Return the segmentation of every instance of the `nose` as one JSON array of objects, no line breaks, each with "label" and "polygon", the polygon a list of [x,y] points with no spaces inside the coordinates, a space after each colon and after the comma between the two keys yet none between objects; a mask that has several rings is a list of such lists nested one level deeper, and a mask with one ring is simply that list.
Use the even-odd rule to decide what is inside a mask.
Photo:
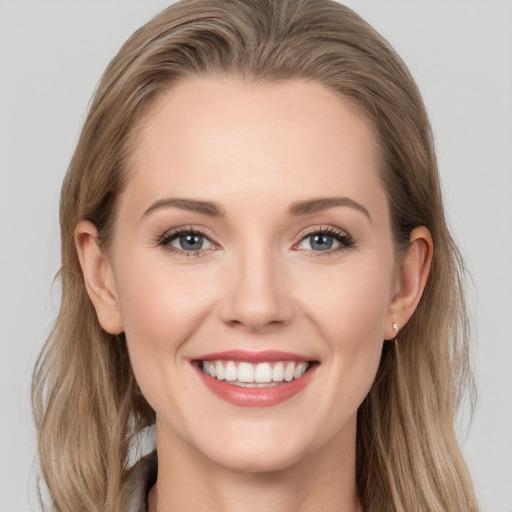
[{"label": "nose", "polygon": [[294,310],[291,295],[291,281],[288,269],[271,250],[247,251],[246,255],[239,258],[229,269],[229,277],[224,281],[225,289],[224,298],[221,305],[220,315],[222,320],[229,325],[243,328],[249,331],[258,331],[287,324],[292,320]]}]

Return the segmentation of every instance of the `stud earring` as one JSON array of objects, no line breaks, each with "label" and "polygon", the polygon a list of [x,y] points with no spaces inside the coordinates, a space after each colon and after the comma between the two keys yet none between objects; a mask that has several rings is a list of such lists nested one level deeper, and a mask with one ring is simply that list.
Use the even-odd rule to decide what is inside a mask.
[{"label": "stud earring", "polygon": [[393,339],[396,347],[397,341],[397,337],[399,332],[399,328],[397,323],[392,323],[392,328],[394,329],[395,333],[395,335]]}]

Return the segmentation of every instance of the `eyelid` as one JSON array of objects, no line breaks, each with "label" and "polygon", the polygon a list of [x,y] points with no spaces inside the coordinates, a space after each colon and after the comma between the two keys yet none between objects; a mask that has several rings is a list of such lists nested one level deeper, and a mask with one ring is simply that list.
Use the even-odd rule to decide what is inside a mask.
[{"label": "eyelid", "polygon": [[[329,225],[319,225],[307,228],[299,235],[298,240],[293,244],[293,249],[312,253],[316,256],[328,255],[353,247],[355,243],[354,239],[346,230]],[[302,249],[298,247],[300,243],[309,237],[316,234],[326,234],[336,239],[340,244],[340,246],[334,249],[330,249],[325,251],[315,251],[308,249]]]},{"label": "eyelid", "polygon": [[[155,244],[162,247],[168,251],[180,256],[191,257],[203,256],[212,251],[222,249],[222,247],[209,232],[209,230],[201,226],[189,225],[185,225],[169,229],[161,235],[156,237]],[[332,254],[349,248],[355,245],[355,240],[346,230],[330,225],[318,225],[305,228],[297,237],[297,241],[293,244],[292,249],[299,251],[311,253],[317,257]],[[177,247],[171,246],[169,242],[182,234],[197,234],[202,236],[208,240],[214,247],[195,251],[187,251]],[[300,243],[310,236],[317,234],[326,234],[336,239],[340,245],[334,249],[330,249],[325,251],[315,251],[311,249],[303,249],[298,247]]]},{"label": "eyelid", "polygon": [[[200,226],[188,225],[172,228],[166,231],[161,235],[156,237],[156,245],[161,247],[170,252],[179,256],[190,257],[197,257],[202,256],[211,251],[220,249],[220,246],[207,231],[209,231]],[[202,249],[195,251],[187,251],[171,245],[170,242],[183,234],[196,234],[201,236],[208,240],[213,246],[213,248]]]},{"label": "eyelid", "polygon": [[[187,232],[177,233],[171,235],[167,237],[169,246],[181,251],[182,249],[186,252],[196,252],[208,250],[213,250],[214,246],[213,242],[205,235],[201,233],[188,231]],[[202,247],[201,249],[193,250],[188,251],[180,247],[175,243],[180,243],[183,236],[191,236],[196,237],[200,237],[203,243],[206,243],[210,247]]]}]

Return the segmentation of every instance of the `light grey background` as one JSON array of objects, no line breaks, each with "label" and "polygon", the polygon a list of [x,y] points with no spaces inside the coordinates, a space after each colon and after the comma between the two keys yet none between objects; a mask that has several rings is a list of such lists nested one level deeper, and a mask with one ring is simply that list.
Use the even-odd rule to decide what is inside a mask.
[{"label": "light grey background", "polygon": [[[51,286],[59,263],[59,238],[57,224],[59,189],[94,87],[105,66],[131,32],[169,3],[162,0],[0,0],[0,512],[39,510],[35,493],[35,440],[30,407],[29,390],[32,367],[58,307],[58,285]],[[479,390],[479,403],[469,435],[461,428],[461,439],[485,512],[512,512],[512,210],[512,2],[508,0],[351,0],[347,3],[378,29],[397,48],[419,83],[433,123],[449,219],[475,281],[471,297],[477,340],[473,355]]]}]

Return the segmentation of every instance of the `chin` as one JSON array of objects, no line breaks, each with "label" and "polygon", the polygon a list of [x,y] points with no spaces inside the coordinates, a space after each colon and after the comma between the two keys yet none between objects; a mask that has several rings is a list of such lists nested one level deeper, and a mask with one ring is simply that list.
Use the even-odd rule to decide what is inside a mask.
[{"label": "chin", "polygon": [[207,454],[214,464],[227,470],[248,473],[263,473],[274,472],[288,469],[302,459],[303,455],[302,450],[296,449],[284,449],[273,447],[264,447],[258,446],[241,448],[224,446],[223,452]]},{"label": "chin", "polygon": [[281,471],[291,467],[319,448],[318,444],[319,440],[318,429],[316,435],[308,435],[310,430],[304,425],[278,425],[271,422],[254,428],[250,428],[242,423],[228,430],[227,435],[216,436],[208,441],[203,438],[195,444],[195,449],[216,465],[234,471],[251,473]]}]

